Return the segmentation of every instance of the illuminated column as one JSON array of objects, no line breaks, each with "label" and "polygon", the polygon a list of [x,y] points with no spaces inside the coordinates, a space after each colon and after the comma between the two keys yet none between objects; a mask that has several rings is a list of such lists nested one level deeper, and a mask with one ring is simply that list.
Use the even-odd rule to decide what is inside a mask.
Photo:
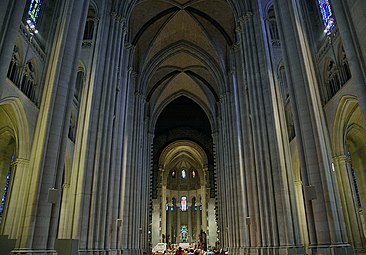
[{"label": "illuminated column", "polygon": [[199,203],[198,201],[197,206],[197,210],[195,210],[195,220],[196,226],[195,241],[198,242],[199,240],[199,236],[201,228],[200,217],[200,212],[201,214]]},{"label": "illuminated column", "polygon": [[27,191],[21,188],[25,185],[26,181],[26,173],[28,169],[29,165],[29,160],[19,158],[14,160],[11,164],[12,164],[12,170],[11,179],[13,183],[12,186],[11,193],[8,193],[8,198],[11,198],[8,202],[7,214],[3,225],[3,234],[9,236],[9,239],[16,239],[19,235],[19,225],[22,221],[21,216],[21,208],[25,206],[25,199]]},{"label": "illuminated column", "polygon": [[[192,206],[195,206],[193,205],[192,205],[192,201],[189,200],[189,203],[187,203],[188,209],[187,213],[188,217],[188,238],[189,236],[188,242],[192,242],[193,241],[192,238],[193,231],[192,230]],[[186,198],[189,199],[189,197]]]},{"label": "illuminated column", "polygon": [[181,228],[181,224],[180,220],[181,216],[180,206],[181,198],[178,192],[178,196],[176,201],[177,203],[177,205],[175,207],[177,215],[177,243],[179,243],[181,239],[180,238]]},{"label": "illuminated column", "polygon": [[338,200],[334,174],[331,169],[331,159],[329,155],[329,138],[323,110],[317,90],[318,86],[317,75],[315,71],[314,61],[308,36],[305,29],[299,24],[306,24],[306,18],[300,8],[302,7],[298,1],[280,0],[273,2],[278,19],[281,45],[286,67],[286,73],[294,116],[296,135],[300,161],[301,177],[303,184],[308,229],[310,246],[319,252],[332,252],[336,253],[351,252],[346,237],[344,226],[344,220]]},{"label": "illuminated column", "polygon": [[31,156],[25,184],[23,188],[27,190],[26,197],[26,206],[21,214],[22,221],[19,226],[21,233],[17,240],[16,249],[11,252],[17,254],[19,250],[31,254],[37,254],[54,253],[54,244],[56,240],[60,207],[60,192],[63,176],[70,113],[73,99],[73,92],[76,79],[77,61],[81,48],[84,27],[79,24],[85,24],[89,4],[89,0],[62,2],[60,9],[60,16],[58,20],[64,25],[55,31],[53,49],[53,53],[48,62],[45,80],[43,102],[39,110]]},{"label": "illuminated column", "polygon": [[165,240],[162,240],[162,242],[165,242],[166,238],[166,215],[167,213],[165,209],[166,207],[166,185],[164,185],[162,186],[161,195],[161,236],[162,239],[164,234]]},{"label": "illuminated column", "polygon": [[348,158],[344,154],[339,156],[333,157],[334,171],[336,175],[341,200],[344,211],[345,224],[348,234],[351,243],[353,244],[354,248],[363,248],[363,243],[362,239],[366,236],[366,229],[364,216],[362,210],[360,210],[355,202],[355,191],[353,185],[353,177],[350,170],[351,166]]},{"label": "illuminated column", "polygon": [[[167,235],[168,233],[170,238],[169,240],[171,244],[173,242],[174,232],[172,231],[172,227],[174,223],[173,224],[174,220],[173,222],[174,215],[174,211],[171,211],[172,206],[169,206],[168,211],[169,218],[168,219],[168,224]],[[167,204],[171,205],[170,202]]]},{"label": "illuminated column", "polygon": [[206,195],[206,191],[205,186],[201,186],[202,196],[202,229],[206,234],[207,232],[207,206]]}]

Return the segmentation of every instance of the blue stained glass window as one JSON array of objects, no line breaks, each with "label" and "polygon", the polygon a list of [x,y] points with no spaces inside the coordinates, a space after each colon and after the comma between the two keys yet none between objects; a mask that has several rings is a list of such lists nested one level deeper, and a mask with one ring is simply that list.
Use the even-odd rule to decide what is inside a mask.
[{"label": "blue stained glass window", "polygon": [[30,4],[28,12],[28,16],[26,20],[26,21],[28,25],[31,29],[35,29],[35,27],[37,23],[39,15],[39,13],[41,5],[41,0],[30,0]]},{"label": "blue stained glass window", "polygon": [[351,169],[351,173],[353,181],[355,192],[358,208],[361,208],[361,202],[358,186],[355,172],[354,171],[352,167]]},{"label": "blue stained glass window", "polygon": [[330,1],[328,0],[318,0],[319,7],[321,12],[323,21],[325,28],[324,32],[329,36],[334,29],[336,24],[334,19]]},{"label": "blue stained glass window", "polygon": [[6,201],[8,193],[10,183],[11,175],[11,171],[12,173],[11,169],[10,169],[6,178],[6,184],[5,182],[4,192],[3,196],[1,200],[0,211],[0,216],[2,216],[4,212]]},{"label": "blue stained glass window", "polygon": [[[350,164],[351,170],[351,174],[354,187],[356,199],[358,207],[359,208],[361,208],[361,201],[359,191],[356,175],[356,174],[353,168],[351,162]],[[348,159],[350,163],[351,161],[351,155],[349,151],[348,153]]]}]

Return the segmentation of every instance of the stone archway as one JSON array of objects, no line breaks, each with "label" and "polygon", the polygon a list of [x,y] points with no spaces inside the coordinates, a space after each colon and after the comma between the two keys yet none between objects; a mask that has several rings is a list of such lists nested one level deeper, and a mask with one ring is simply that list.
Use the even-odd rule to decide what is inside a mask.
[{"label": "stone archway", "polygon": [[366,185],[363,184],[366,182],[364,171],[360,171],[364,166],[363,160],[366,156],[366,148],[363,142],[366,140],[366,130],[365,126],[357,99],[350,97],[343,97],[337,109],[333,129],[332,143],[333,147],[333,170],[335,173],[345,220],[345,227],[350,241],[353,245],[355,250],[361,250],[365,248],[366,240],[366,231],[365,218],[363,210],[366,203]]},{"label": "stone archway", "polygon": [[18,232],[18,226],[20,222],[22,204],[24,195],[25,190],[21,189],[23,181],[27,178],[25,169],[27,169],[29,162],[30,147],[28,122],[23,107],[18,99],[14,98],[6,98],[0,102],[0,157],[1,170],[0,177],[0,193],[1,199],[5,197],[1,214],[0,235],[6,236],[10,239],[16,239]]},{"label": "stone archway", "polygon": [[[208,159],[206,153],[197,143],[187,140],[178,140],[167,145],[162,152],[159,159],[159,198],[153,199],[152,234],[153,238],[152,242],[156,243],[160,241],[172,244],[178,244],[184,242],[188,242],[193,246],[200,245],[205,246],[209,245],[213,246],[217,238],[217,226],[215,221],[210,216],[215,215],[215,200],[210,198],[207,169]],[[206,235],[210,232],[210,236]]]}]

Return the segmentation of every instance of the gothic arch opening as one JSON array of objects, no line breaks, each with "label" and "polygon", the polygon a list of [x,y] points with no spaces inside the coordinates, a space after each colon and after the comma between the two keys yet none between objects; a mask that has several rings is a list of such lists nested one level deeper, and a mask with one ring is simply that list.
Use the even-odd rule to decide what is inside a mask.
[{"label": "gothic arch opening", "polygon": [[363,211],[366,203],[366,176],[363,170],[363,163],[366,156],[366,147],[362,141],[366,141],[366,130],[361,111],[357,99],[350,97],[343,97],[338,107],[333,128],[333,171],[335,172],[340,195],[348,238],[353,245],[355,250],[363,250],[366,244],[366,231],[365,216]]},{"label": "gothic arch opening", "polygon": [[20,214],[21,210],[19,204],[20,204],[19,197],[25,196],[25,191],[21,191],[21,183],[27,179],[26,173],[24,171],[28,164],[29,154],[29,144],[28,123],[25,117],[24,110],[17,99],[9,98],[0,102],[0,187],[0,223],[5,222],[1,224],[0,233],[3,235],[7,235],[11,238],[15,237],[17,233],[20,220]]},{"label": "gothic arch opening", "polygon": [[217,239],[217,226],[215,208],[215,185],[213,143],[211,135],[211,126],[207,115],[197,103],[185,96],[180,96],[169,103],[161,112],[155,126],[153,147],[152,200],[151,241],[153,246],[159,242],[165,242],[169,244],[190,243],[195,245],[214,246]]}]

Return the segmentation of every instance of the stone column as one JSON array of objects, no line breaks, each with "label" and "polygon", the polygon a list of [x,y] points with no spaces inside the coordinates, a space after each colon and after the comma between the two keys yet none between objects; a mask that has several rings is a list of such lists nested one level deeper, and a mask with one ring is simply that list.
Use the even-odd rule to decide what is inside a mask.
[{"label": "stone column", "polygon": [[177,205],[175,207],[177,218],[177,232],[176,230],[177,236],[177,243],[181,242],[180,241],[181,224],[180,217],[181,219],[180,204],[180,197],[178,194],[177,201]]},{"label": "stone column", "polygon": [[201,228],[201,224],[200,217],[201,213],[199,203],[197,203],[198,207],[196,211],[195,210],[196,228],[196,240],[194,241],[198,242],[199,241],[199,237]]},{"label": "stone column", "polygon": [[[61,8],[62,12],[59,20],[61,21],[56,32],[53,50],[50,57],[45,81],[44,94],[38,117],[31,157],[27,181],[23,188],[27,190],[27,198],[20,217],[24,220],[20,223],[21,235],[17,240],[16,248],[12,253],[16,253],[20,250],[25,251],[30,254],[45,253],[43,252],[54,253],[54,243],[56,239],[60,201],[59,195],[64,167],[64,163],[71,103],[73,99],[77,62],[80,51],[84,27],[86,16],[90,0],[64,2],[66,8]],[[53,199],[48,200],[48,195],[53,188],[52,195]]]},{"label": "stone column", "polygon": [[1,30],[0,39],[0,94],[0,98],[2,97],[3,85],[5,81],[7,74],[8,68],[12,57],[13,49],[15,44],[16,36],[18,35],[21,21],[26,5],[26,3],[30,1],[24,0],[15,1],[11,0],[0,1],[0,32]]},{"label": "stone column", "polygon": [[348,237],[350,242],[353,246],[357,250],[365,248],[363,242],[366,235],[366,227],[364,223],[361,218],[364,215],[360,215],[355,196],[355,192],[353,182],[353,178],[350,172],[350,168],[349,161],[346,155],[341,155],[339,156],[333,157],[334,171],[336,175],[337,179],[344,216],[345,222],[345,226],[348,233]]},{"label": "stone column", "polygon": [[[166,205],[166,196],[167,198],[166,189],[166,185],[163,185],[161,189],[161,236],[163,236],[164,235],[166,239],[166,213],[167,213],[165,209]],[[162,240],[162,242],[165,242],[165,240]],[[163,169],[162,172],[164,172]],[[176,209],[176,208],[177,207],[173,208]]]},{"label": "stone column", "polygon": [[127,93],[128,89],[126,84],[127,80],[127,61],[122,58],[127,58],[128,52],[125,47],[125,39],[127,32],[125,21],[123,17],[117,17],[113,20],[113,16],[111,22],[115,23],[116,37],[109,43],[117,44],[114,47],[116,51],[115,58],[119,60],[118,66],[111,65],[116,76],[115,81],[112,87],[112,95],[114,98],[115,103],[113,111],[110,114],[112,124],[111,129],[112,134],[111,141],[107,142],[107,146],[110,146],[111,155],[110,166],[111,172],[109,176],[108,206],[108,210],[106,226],[112,234],[107,234],[105,237],[106,249],[110,248],[111,255],[120,253],[120,242],[118,234],[119,228],[116,222],[118,221],[121,204],[120,203],[122,180],[123,175],[121,171],[122,157],[124,134],[123,129],[124,131],[126,123]]},{"label": "stone column", "polygon": [[188,203],[187,202],[188,208],[187,214],[188,216],[188,238],[189,236],[188,242],[192,242],[193,241],[192,238],[193,231],[192,230],[192,206],[195,206],[192,203],[192,202]]},{"label": "stone column", "polygon": [[202,229],[206,234],[207,232],[207,206],[206,195],[206,191],[205,186],[201,186],[202,196]]},{"label": "stone column", "polygon": [[12,163],[12,172],[11,176],[12,182],[12,187],[8,196],[8,204],[6,219],[3,218],[2,229],[2,234],[7,235],[9,239],[16,239],[20,236],[19,229],[19,225],[21,221],[21,209],[24,204],[24,199],[26,196],[27,191],[21,187],[26,183],[26,178],[29,165],[29,160],[20,158],[16,158]]},{"label": "stone column", "polygon": [[310,238],[310,248],[317,252],[334,252],[334,254],[345,252],[349,252],[350,247],[347,241],[343,225],[342,213],[338,201],[338,195],[335,183],[334,175],[331,170],[331,161],[329,157],[329,150],[330,146],[322,107],[317,90],[318,84],[313,60],[308,38],[305,29],[297,24],[306,24],[303,15],[299,1],[285,0],[279,0],[273,3],[277,14],[282,50],[286,67],[289,89],[294,115],[296,134],[296,139],[298,146],[301,169],[301,176],[304,187],[308,229]]},{"label": "stone column", "polygon": [[[230,192],[232,192],[231,188],[227,187],[231,185],[230,178],[230,174],[231,162],[229,145],[230,137],[229,137],[231,124],[228,118],[228,102],[229,92],[227,91],[221,95],[220,102],[220,110],[221,118],[220,127],[221,129],[219,146],[220,144],[220,167],[218,170],[218,179],[220,180],[219,193],[220,200],[219,202],[221,209],[220,217],[222,222],[222,230],[227,228],[230,224],[232,217],[232,210],[230,210],[231,201],[231,197]],[[230,245],[228,235],[222,232],[224,235],[221,241],[221,247],[227,247]]]},{"label": "stone column", "polygon": [[[133,112],[128,109],[133,106],[133,96],[134,87],[132,83],[133,82],[132,78],[133,72],[132,68],[128,68],[127,80],[125,86],[127,86],[126,93],[126,107],[125,105],[126,113],[124,130],[123,139],[123,151],[122,178],[123,182],[121,184],[121,199],[120,218],[123,219],[123,228],[119,231],[120,236],[119,245],[120,249],[129,254],[130,244],[131,237],[129,232],[125,230],[130,228],[131,214],[130,210],[130,206],[132,187],[131,159],[133,152],[131,148],[132,139],[131,134],[134,127],[126,123],[131,123],[133,120]],[[132,48],[129,47],[128,50],[132,52]]]},{"label": "stone column", "polygon": [[[127,178],[123,171],[123,148],[126,144],[123,140],[126,132],[125,124],[126,112],[125,108],[127,103],[126,96],[128,87],[127,83],[130,74],[122,56],[129,52],[124,46],[124,38],[126,31],[122,17],[113,11],[101,19],[95,28],[93,48],[90,49],[92,58],[90,66],[91,68],[83,92],[79,121],[78,130],[88,130],[77,134],[69,192],[67,214],[68,224],[65,232],[60,239],[68,239],[72,242],[78,242],[80,254],[86,253],[90,250],[109,250],[111,254],[115,254],[121,239],[117,239],[118,232],[123,228],[123,218],[118,214],[126,208],[121,205],[124,193],[120,192],[126,187]],[[78,224],[69,224],[73,222]]]},{"label": "stone column", "polygon": [[[173,224],[174,220],[173,222],[174,215],[174,211],[171,211],[171,206],[169,206],[168,211],[168,220],[167,233],[170,237],[170,241],[172,244],[173,240],[173,237],[174,233],[172,231],[172,227],[174,223]],[[171,204],[169,203],[168,203],[169,205]]]}]

